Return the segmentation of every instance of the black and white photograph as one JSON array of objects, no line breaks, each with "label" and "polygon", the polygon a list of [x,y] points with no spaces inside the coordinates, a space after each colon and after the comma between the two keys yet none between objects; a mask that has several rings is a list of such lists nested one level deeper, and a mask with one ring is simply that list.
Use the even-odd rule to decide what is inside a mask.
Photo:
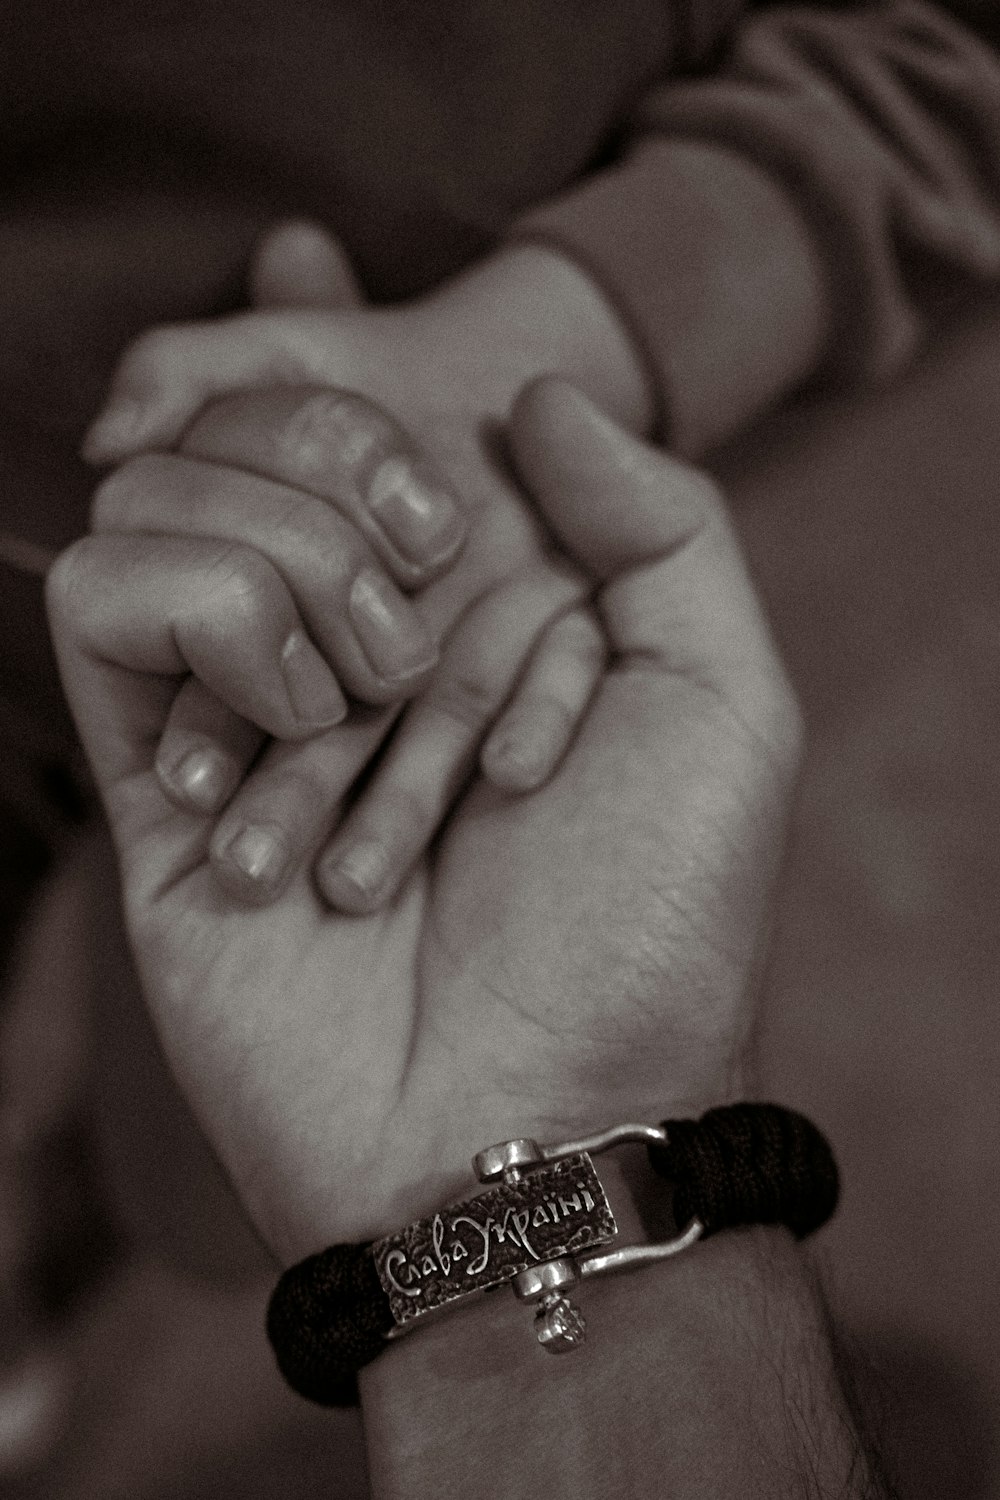
[{"label": "black and white photograph", "polygon": [[0,5],[0,1497],[10,1500],[1000,1500],[1000,6],[980,0],[8,0]]}]

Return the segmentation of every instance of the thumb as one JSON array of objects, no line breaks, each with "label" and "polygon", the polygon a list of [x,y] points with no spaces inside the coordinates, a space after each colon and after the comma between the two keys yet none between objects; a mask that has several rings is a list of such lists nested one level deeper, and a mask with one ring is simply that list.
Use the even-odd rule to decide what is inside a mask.
[{"label": "thumb", "polygon": [[307,220],[293,220],[280,223],[265,232],[255,250],[250,271],[250,301],[257,308],[320,308],[335,309],[362,305],[365,298],[346,253],[336,238],[320,225]]},{"label": "thumb", "polygon": [[510,431],[511,456],[518,475],[562,548],[594,580],[597,603],[614,657],[713,689],[751,728],[773,745],[795,754],[798,738],[797,713],[765,618],[719,492],[707,475],[645,444],[615,424],[574,387],[561,379],[546,377],[525,388],[514,407]]},{"label": "thumb", "polygon": [[603,582],[624,570],[682,549],[696,540],[700,532],[726,530],[724,506],[712,481],[699,471],[645,444],[617,425],[578,389],[559,377],[545,377],[528,385],[514,405],[510,437],[515,466],[556,537],[596,582]]}]

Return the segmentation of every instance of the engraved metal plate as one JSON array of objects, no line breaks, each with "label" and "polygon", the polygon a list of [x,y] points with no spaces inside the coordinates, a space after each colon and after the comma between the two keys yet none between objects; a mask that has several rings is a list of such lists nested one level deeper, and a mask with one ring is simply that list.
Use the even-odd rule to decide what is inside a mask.
[{"label": "engraved metal plate", "polygon": [[514,1183],[503,1183],[373,1244],[372,1251],[380,1280],[388,1296],[396,1323],[401,1325],[456,1298],[506,1281],[531,1265],[607,1243],[617,1232],[617,1226],[589,1154],[579,1153],[530,1171]]}]

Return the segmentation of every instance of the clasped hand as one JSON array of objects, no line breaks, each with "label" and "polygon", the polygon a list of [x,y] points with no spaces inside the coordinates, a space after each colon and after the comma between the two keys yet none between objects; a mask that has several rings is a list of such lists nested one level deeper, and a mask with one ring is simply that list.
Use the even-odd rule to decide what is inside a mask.
[{"label": "clasped hand", "polygon": [[[628,438],[564,382],[532,386],[517,403],[508,432],[524,566],[506,574],[510,593],[467,586],[488,520],[461,507],[453,483],[387,415],[356,397],[282,391],[232,397],[207,409],[185,433],[182,453],[145,458],[150,508],[141,512],[141,485],[105,487],[97,507],[98,533],[65,553],[50,579],[50,612],[65,685],[109,814],[121,861],[127,919],[147,998],[176,1072],[263,1235],[282,1258],[388,1230],[463,1188],[471,1150],[512,1133],[558,1138],[623,1118],[700,1108],[738,1090],[752,1012],[750,987],[797,745],[797,716],[720,501],[708,481]],[[290,502],[270,464],[303,452],[302,434],[336,426],[362,413],[378,459],[420,488],[430,548],[415,560],[411,541],[355,512],[349,538],[337,518],[357,494],[320,444],[306,499]],[[449,632],[468,608],[486,608],[480,644],[498,630],[505,644],[471,695],[477,713],[446,714],[432,692],[412,705],[368,788],[358,792],[355,775],[390,727],[401,680],[412,691],[436,678],[423,641],[439,642],[453,678],[469,687],[471,659]],[[374,840],[365,820],[379,778],[416,812],[376,886],[353,880],[348,852]],[[283,831],[285,864],[254,906],[261,870],[233,874],[226,850],[255,820],[257,807]],[[501,745],[520,715],[543,733],[532,775],[503,782]],[[319,471],[331,488],[336,545],[310,554]],[[486,722],[507,704],[489,781],[466,779]],[[375,574],[385,608],[360,621],[350,595],[357,577]],[[207,747],[222,754],[208,770],[184,785],[184,758]],[[452,720],[446,769],[429,789],[422,768],[441,757],[441,720]],[[343,720],[340,684],[373,706]]]}]

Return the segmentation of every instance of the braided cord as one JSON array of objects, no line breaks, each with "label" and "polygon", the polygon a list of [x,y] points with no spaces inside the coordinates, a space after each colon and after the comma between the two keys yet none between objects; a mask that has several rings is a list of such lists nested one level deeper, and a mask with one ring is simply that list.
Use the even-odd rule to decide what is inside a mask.
[{"label": "braided cord", "polygon": [[[714,1108],[698,1119],[664,1121],[668,1144],[647,1147],[653,1169],[674,1184],[674,1213],[679,1227],[698,1217],[707,1236],[726,1228],[752,1224],[783,1224],[799,1239],[815,1231],[834,1213],[840,1183],[833,1154],[823,1135],[806,1117],[777,1105],[745,1103]],[[379,1280],[369,1243],[336,1245],[293,1266],[279,1280],[268,1306],[267,1332],[283,1376],[296,1392],[321,1405],[344,1406],[358,1403],[357,1372],[381,1352],[394,1322],[389,1300]]]},{"label": "braided cord", "polygon": [[834,1213],[839,1195],[839,1178],[833,1154],[824,1136],[805,1116],[774,1104],[742,1103],[711,1109],[698,1120],[683,1119],[662,1122],[669,1138],[665,1146],[650,1145],[648,1151],[653,1170],[674,1183],[674,1215],[679,1226],[700,1218],[706,1236],[726,1228],[752,1224],[783,1224],[800,1240],[817,1229]]},{"label": "braided cord", "polygon": [[296,1392],[324,1406],[346,1406],[358,1404],[357,1372],[384,1348],[384,1339],[394,1322],[388,1299],[378,1279],[370,1243],[336,1245],[293,1266],[282,1275],[269,1302],[266,1328],[281,1373]]}]

